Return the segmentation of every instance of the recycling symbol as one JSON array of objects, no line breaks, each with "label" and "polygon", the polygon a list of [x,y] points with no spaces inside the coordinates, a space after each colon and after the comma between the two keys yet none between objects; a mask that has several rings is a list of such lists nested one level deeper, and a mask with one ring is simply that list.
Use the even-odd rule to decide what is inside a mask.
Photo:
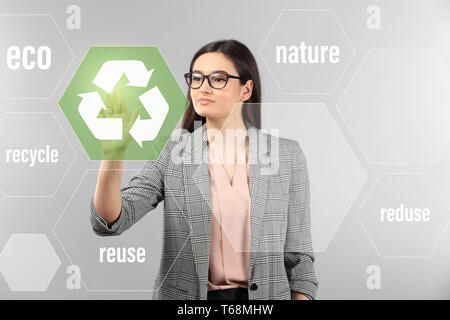
[{"label": "recycling symbol", "polygon": [[123,140],[123,119],[99,117],[99,113],[106,107],[102,97],[106,93],[110,93],[119,85],[123,85],[127,91],[127,104],[133,106],[140,106],[140,113],[128,132],[135,142],[128,147],[125,159],[139,160],[146,159],[156,159],[187,107],[188,103],[185,96],[164,60],[156,47],[91,47],[59,102],[60,106],[89,156],[93,160],[101,160],[101,150],[100,141],[105,140]]},{"label": "recycling symbol", "polygon": [[[127,86],[146,87],[154,70],[147,71],[143,61],[131,60],[112,60],[104,63],[93,81],[93,83],[107,92],[110,93],[122,76],[122,73],[126,75],[129,81]],[[142,148],[142,141],[154,140],[158,133],[169,111],[169,105],[161,93],[157,86],[139,96],[139,99],[152,119],[141,120],[139,115],[130,132],[130,134]],[[78,108],[82,117],[96,138],[102,140],[122,140],[122,119],[118,118],[96,118],[102,108],[106,110],[104,105],[98,92],[90,92],[88,93],[79,94],[82,100]]]}]

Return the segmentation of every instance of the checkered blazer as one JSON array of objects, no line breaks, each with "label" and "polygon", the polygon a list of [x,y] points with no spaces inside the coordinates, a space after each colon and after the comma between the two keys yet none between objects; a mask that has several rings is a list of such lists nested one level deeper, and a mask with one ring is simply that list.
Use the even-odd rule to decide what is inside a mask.
[{"label": "checkered blazer", "polygon": [[[96,212],[91,198],[91,223],[95,234],[103,236],[119,235],[130,227],[164,200],[163,251],[158,274],[156,278],[153,299],[173,299],[206,300],[207,295],[210,247],[211,205],[209,181],[206,122],[201,127],[197,127],[194,132],[171,136],[157,159],[147,161],[141,170],[121,189],[122,199],[122,208],[119,218],[110,225]],[[314,259],[311,232],[309,179],[306,160],[298,141],[285,138],[279,138],[247,125],[249,140],[251,219],[251,247],[248,277],[249,300],[291,299],[291,290],[301,292],[315,300],[318,285],[313,266]]]}]

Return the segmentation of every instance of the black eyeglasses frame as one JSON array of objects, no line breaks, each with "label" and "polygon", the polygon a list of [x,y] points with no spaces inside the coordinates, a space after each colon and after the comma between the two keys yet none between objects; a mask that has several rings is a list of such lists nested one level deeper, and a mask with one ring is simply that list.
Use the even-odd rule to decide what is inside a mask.
[{"label": "black eyeglasses frame", "polygon": [[[193,72],[185,73],[184,75],[187,85],[192,89],[199,89],[203,84],[206,77],[210,86],[210,87],[215,89],[218,90],[225,88],[230,78],[235,79],[242,79],[241,77],[237,76],[231,75],[225,72],[220,71],[218,72],[214,72],[208,75],[205,75],[200,72]],[[217,88],[212,85],[209,77],[215,74],[221,74],[226,76],[226,82],[222,88]],[[189,83],[189,79],[190,77],[193,73],[202,75],[202,79],[201,84],[197,87],[192,87]]]}]

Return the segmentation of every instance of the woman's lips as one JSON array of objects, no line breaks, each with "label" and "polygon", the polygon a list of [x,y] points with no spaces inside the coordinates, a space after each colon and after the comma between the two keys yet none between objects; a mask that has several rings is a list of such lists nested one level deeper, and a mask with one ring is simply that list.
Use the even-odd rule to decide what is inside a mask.
[{"label": "woman's lips", "polygon": [[201,98],[203,99],[199,99],[198,102],[200,104],[209,104],[214,102],[213,100],[207,99]]}]

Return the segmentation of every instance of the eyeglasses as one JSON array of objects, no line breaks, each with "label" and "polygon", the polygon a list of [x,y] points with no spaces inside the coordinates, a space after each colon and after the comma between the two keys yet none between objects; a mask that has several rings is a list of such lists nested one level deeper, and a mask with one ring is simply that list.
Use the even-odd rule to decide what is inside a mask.
[{"label": "eyeglasses", "polygon": [[216,72],[209,75],[205,75],[200,72],[191,72],[184,75],[186,82],[189,87],[193,89],[197,89],[201,87],[206,77],[210,86],[215,89],[220,89],[224,88],[227,84],[229,78],[237,79],[241,79],[241,77],[230,75],[225,72]]}]

